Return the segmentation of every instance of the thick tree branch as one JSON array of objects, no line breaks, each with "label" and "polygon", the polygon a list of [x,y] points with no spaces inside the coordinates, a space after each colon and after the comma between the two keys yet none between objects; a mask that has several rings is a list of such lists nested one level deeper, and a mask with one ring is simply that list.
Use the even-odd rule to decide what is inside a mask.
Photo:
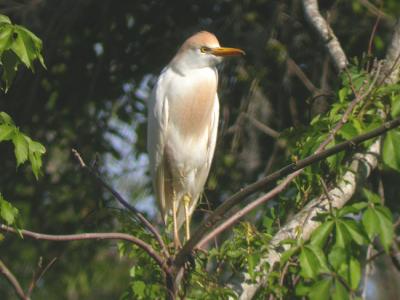
[{"label": "thick tree branch", "polygon": [[61,242],[62,241],[68,241],[91,240],[122,240],[130,242],[136,245],[145,251],[160,267],[165,273],[169,273],[169,270],[166,264],[164,259],[148,244],[140,239],[128,234],[111,232],[112,233],[84,233],[80,234],[60,235],[56,235],[44,234],[30,231],[26,230],[18,230],[18,231],[11,227],[0,223],[0,231],[13,233],[20,234],[24,237],[29,237],[38,240],[44,240]]},{"label": "thick tree branch", "polygon": [[9,282],[13,287],[16,293],[20,299],[25,300],[29,300],[30,298],[26,295],[25,294],[19,282],[13,274],[1,260],[0,261],[0,273],[4,274],[3,275]]},{"label": "thick tree branch", "polygon": [[322,16],[319,10],[317,0],[304,0],[302,1],[306,18],[316,31],[319,37],[323,42],[329,53],[332,59],[337,70],[340,72],[345,69],[348,64],[347,58],[337,38],[327,22]]},{"label": "thick tree branch", "polygon": [[166,258],[168,258],[170,255],[166,246],[161,236],[158,231],[138,210],[122,197],[123,196],[119,193],[103,180],[95,170],[86,164],[79,153],[76,149],[72,149],[73,154],[79,162],[81,167],[87,171],[90,175],[96,178],[99,183],[115,197],[119,203],[127,209],[134,213],[137,218],[149,232],[153,234],[161,248]]},{"label": "thick tree branch", "polygon": [[[280,248],[287,250],[290,246],[280,244],[286,239],[299,239],[308,240],[311,234],[320,224],[320,222],[315,221],[314,217],[321,213],[329,210],[329,204],[336,208],[342,207],[354,194],[359,183],[365,180],[377,165],[380,152],[380,138],[372,144],[365,154],[357,153],[354,156],[349,169],[344,175],[338,186],[329,191],[328,195],[323,195],[311,201],[283,227],[278,232],[273,238],[270,243],[270,247],[269,251],[265,257],[261,259],[258,268],[260,270],[262,266],[269,266],[269,270],[271,271],[280,258],[283,251],[277,249]],[[262,284],[266,282],[269,272],[265,272],[261,277],[257,279],[257,283],[249,283],[249,275],[245,274],[246,280],[242,284],[242,293],[239,299],[251,299]]]}]

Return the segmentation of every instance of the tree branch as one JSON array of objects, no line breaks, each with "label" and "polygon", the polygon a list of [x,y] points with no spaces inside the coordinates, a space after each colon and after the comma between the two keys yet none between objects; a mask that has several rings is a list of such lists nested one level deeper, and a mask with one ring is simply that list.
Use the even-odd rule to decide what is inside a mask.
[{"label": "tree branch", "polygon": [[245,207],[231,216],[199,242],[198,247],[202,248],[205,244],[225,230],[230,227],[254,209],[272,199],[285,189],[292,181],[296,177],[301,173],[304,167],[311,164],[324,159],[329,156],[344,150],[353,148],[354,146],[367,140],[383,134],[389,130],[394,128],[400,126],[400,118],[387,122],[380,127],[365,134],[356,137],[351,140],[341,143],[317,154],[311,156],[301,161],[296,164],[295,172],[291,174],[282,182],[268,193],[253,201]]},{"label": "tree branch", "polygon": [[13,287],[16,293],[20,299],[24,300],[28,300],[31,299],[27,296],[25,294],[21,286],[16,278],[13,274],[1,260],[0,261],[0,273],[4,274],[3,275],[9,282]]},{"label": "tree branch", "polygon": [[340,72],[345,69],[348,64],[347,58],[337,38],[327,22],[322,16],[319,10],[317,0],[302,0],[303,5],[306,19],[312,26],[316,31],[319,37],[323,42],[329,53],[332,59],[337,70]]},{"label": "tree branch", "polygon": [[166,258],[170,257],[168,250],[161,236],[156,228],[133,206],[129,202],[123,198],[121,194],[114,189],[101,178],[95,170],[86,164],[79,153],[76,149],[72,149],[73,154],[79,162],[81,167],[87,171],[90,175],[96,178],[99,183],[115,197],[119,203],[127,209],[134,213],[137,218],[144,226],[149,232],[153,234],[161,248]]},{"label": "tree branch", "polygon": [[24,237],[29,237],[38,240],[44,240],[61,242],[62,241],[68,241],[91,240],[122,240],[130,242],[136,245],[145,251],[160,267],[166,274],[170,272],[166,264],[164,259],[148,244],[140,239],[128,234],[111,232],[112,233],[84,233],[80,234],[60,235],[56,235],[44,234],[30,231],[26,230],[18,230],[18,231],[11,227],[0,223],[0,231],[13,233],[20,234]]}]

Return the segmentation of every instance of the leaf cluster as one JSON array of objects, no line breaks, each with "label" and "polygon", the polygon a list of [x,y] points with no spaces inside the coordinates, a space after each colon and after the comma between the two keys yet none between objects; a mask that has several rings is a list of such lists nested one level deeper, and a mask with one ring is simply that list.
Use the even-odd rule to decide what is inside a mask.
[{"label": "leaf cluster", "polygon": [[24,27],[19,25],[14,25],[7,16],[0,14],[0,54],[1,78],[2,82],[0,86],[3,91],[7,92],[15,76],[18,69],[21,64],[25,65],[25,67],[34,71],[34,63],[37,59],[44,68],[45,66],[42,54],[42,41],[33,33]]}]

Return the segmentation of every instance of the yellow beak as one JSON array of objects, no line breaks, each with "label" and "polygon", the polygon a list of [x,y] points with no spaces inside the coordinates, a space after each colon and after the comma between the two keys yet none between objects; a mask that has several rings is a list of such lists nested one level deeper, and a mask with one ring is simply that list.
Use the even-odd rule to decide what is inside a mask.
[{"label": "yellow beak", "polygon": [[236,56],[245,55],[245,53],[243,50],[236,48],[223,47],[219,47],[217,48],[212,48],[210,51],[210,53],[216,56]]}]

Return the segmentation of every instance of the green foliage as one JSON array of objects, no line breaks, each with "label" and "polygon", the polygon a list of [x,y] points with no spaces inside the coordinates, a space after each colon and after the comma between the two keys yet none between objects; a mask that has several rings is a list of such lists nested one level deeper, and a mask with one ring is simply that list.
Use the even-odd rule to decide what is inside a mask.
[{"label": "green foliage", "polygon": [[6,224],[10,225],[14,224],[15,221],[18,215],[18,209],[11,205],[11,203],[7,201],[3,198],[2,194],[0,193],[0,218],[6,222]]},{"label": "green foliage", "polygon": [[400,172],[400,151],[399,147],[400,143],[400,131],[399,129],[395,129],[387,133],[383,143],[383,147],[382,152],[383,162],[389,167],[399,172]]},{"label": "green foliage", "polygon": [[42,156],[46,151],[44,146],[38,142],[33,140],[29,137],[20,131],[18,127],[16,127],[10,116],[4,112],[0,112],[0,142],[5,141],[11,141],[14,146],[14,152],[17,166],[19,166],[28,160],[29,160],[33,174],[37,180],[41,172],[42,160]]},{"label": "green foliage", "polygon": [[[0,65],[2,74],[0,88],[6,93],[14,78],[20,64],[22,63],[29,69],[34,70],[34,61],[39,60],[42,65],[45,66],[41,53],[42,49],[42,43],[40,39],[24,27],[17,25],[13,25],[8,17],[0,14]],[[39,177],[42,165],[42,156],[46,151],[44,146],[38,142],[34,141],[28,136],[21,132],[7,113],[0,111],[0,142],[7,141],[11,141],[14,146],[14,152],[17,167],[29,160],[32,171],[36,179]],[[18,214],[18,209],[13,206],[10,202],[6,201],[0,193],[0,217],[9,225],[14,225]]]},{"label": "green foliage", "polygon": [[[122,242],[118,243],[119,256],[128,258],[132,265],[129,271],[129,287],[123,294],[120,299],[122,300],[135,299],[156,299],[163,298],[166,292],[163,275],[158,266],[149,255],[140,248],[129,243]],[[160,251],[158,244],[148,232],[144,231],[140,225],[126,214],[120,214],[118,219],[119,219],[125,232],[133,235],[145,241],[158,251]]]},{"label": "green foliage", "polygon": [[[196,255],[194,264],[190,270],[186,284],[185,299],[226,299],[230,297],[238,298],[234,291],[226,286],[226,281],[220,278],[233,278],[246,270],[250,276],[252,281],[264,271],[255,268],[259,261],[260,256],[266,248],[270,239],[270,235],[258,231],[254,226],[246,222],[244,222],[234,229],[233,236],[218,247],[211,249],[207,256],[200,252]],[[205,271],[211,266],[213,271]]]},{"label": "green foliage", "polygon": [[1,75],[2,83],[0,87],[3,91],[7,92],[13,80],[18,69],[21,64],[34,71],[34,61],[38,60],[44,68],[45,66],[42,54],[42,41],[34,34],[32,32],[21,26],[12,24],[8,17],[0,14],[0,65],[2,69]]},{"label": "green foliage", "polygon": [[[382,122],[377,113],[378,110],[383,108],[383,104],[392,93],[399,90],[400,85],[396,84],[382,88],[378,88],[372,89],[367,97],[363,94],[369,90],[374,81],[370,74],[357,65],[352,65],[341,76],[341,88],[339,89],[329,112],[323,115],[319,114],[313,118],[308,126],[300,128],[291,128],[285,131],[281,136],[286,141],[291,152],[292,161],[302,159],[315,153],[320,144],[328,138],[338,123],[343,122],[343,125],[326,148],[328,148],[378,127]],[[308,197],[322,193],[322,188],[314,188],[320,186],[320,174],[325,174],[325,176],[333,176],[338,179],[346,169],[345,162],[348,156],[343,151],[329,157],[324,161],[306,168],[302,175],[296,179],[295,184],[297,188],[303,195],[302,200],[306,194]],[[347,115],[344,120],[344,115],[350,104],[355,101],[357,103],[351,114]],[[366,147],[371,143],[370,141],[363,144],[361,147]],[[371,101],[376,98],[383,101]],[[304,201],[297,204],[303,205]],[[362,97],[367,98],[362,101]],[[312,190],[312,195],[308,192]]]},{"label": "green foliage", "polygon": [[[382,205],[379,196],[364,188],[361,195],[364,201],[355,202],[340,209],[333,208],[332,211],[320,215],[316,218],[323,223],[312,233],[310,240],[307,244],[290,240],[283,242],[292,246],[282,254],[281,269],[287,264],[293,265],[291,273],[298,274],[302,279],[295,287],[296,296],[306,296],[311,299],[356,299],[360,294],[359,290],[361,281],[361,267],[366,258],[366,246],[374,243],[376,237],[379,237],[380,245],[388,252],[393,241],[394,235],[392,215],[388,208]],[[277,284],[272,280],[271,285]]]},{"label": "green foliage", "polygon": [[[394,240],[393,218],[389,209],[381,204],[380,197],[365,188],[360,196],[366,201],[356,201],[340,209],[330,207],[328,211],[315,218],[322,223],[312,234],[309,242],[305,244],[301,241],[284,241],[292,246],[282,254],[280,268],[288,273],[300,276],[301,280],[294,287],[296,297],[306,296],[310,299],[356,299],[360,294],[361,271],[366,255],[366,247],[380,241],[379,245],[388,253]],[[374,79],[359,67],[353,65],[342,76],[342,85],[328,114],[315,116],[308,127],[288,130],[284,136],[292,153],[292,160],[302,159],[314,153],[317,148],[329,135],[338,122],[344,122],[342,127],[328,146],[347,140],[381,125],[380,111],[385,111],[390,104],[392,117],[397,117],[399,113],[398,96],[400,92],[400,85],[372,86]],[[311,198],[324,192],[320,183],[321,179],[320,174],[325,174],[324,177],[336,178],[345,172],[347,155],[341,153],[331,157],[317,165],[306,168],[304,174],[297,179],[290,193],[297,193],[296,200],[298,205],[302,206]],[[392,130],[385,137],[382,150],[384,164],[399,172],[400,135],[398,130]],[[282,281],[284,273],[271,276],[267,293],[272,293],[279,297],[291,295],[290,288],[291,280],[286,280],[287,289],[276,289],[278,280]],[[357,101],[352,113],[343,120],[343,116],[350,103]],[[290,264],[289,273],[285,268]],[[368,146],[371,142],[362,146]],[[369,94],[365,96],[367,90]]]}]

